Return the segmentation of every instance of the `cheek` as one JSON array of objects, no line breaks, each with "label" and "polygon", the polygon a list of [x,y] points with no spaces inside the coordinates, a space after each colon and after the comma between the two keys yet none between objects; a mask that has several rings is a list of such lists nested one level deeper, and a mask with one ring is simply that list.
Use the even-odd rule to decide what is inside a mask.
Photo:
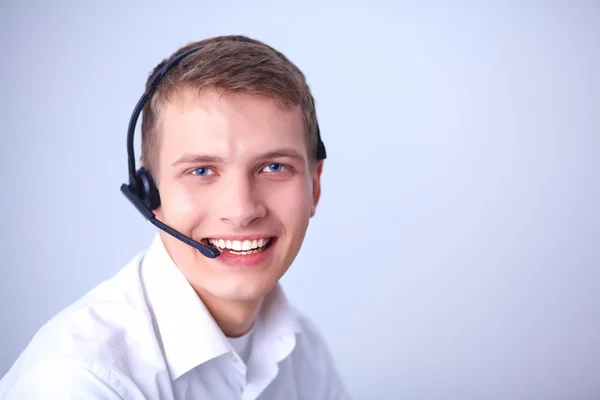
[{"label": "cheek", "polygon": [[193,187],[177,183],[173,183],[164,189],[165,196],[161,195],[161,199],[164,216],[166,220],[179,227],[179,229],[186,231],[190,230],[202,220],[206,214],[209,201],[202,202],[197,199],[202,198]]},{"label": "cheek", "polygon": [[282,221],[287,230],[305,230],[310,217],[312,201],[310,186],[303,182],[301,184],[289,187],[273,196],[269,202],[269,209],[274,214]]}]

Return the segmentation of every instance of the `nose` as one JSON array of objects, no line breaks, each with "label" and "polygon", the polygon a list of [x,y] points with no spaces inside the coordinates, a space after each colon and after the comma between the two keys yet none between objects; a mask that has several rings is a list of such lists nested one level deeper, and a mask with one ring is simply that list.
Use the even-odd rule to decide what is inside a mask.
[{"label": "nose", "polygon": [[235,177],[231,176],[225,184],[217,205],[219,217],[223,222],[233,227],[238,228],[246,227],[259,220],[265,217],[267,210],[263,202],[260,197],[256,187],[252,184],[251,180],[246,177],[239,176]]}]

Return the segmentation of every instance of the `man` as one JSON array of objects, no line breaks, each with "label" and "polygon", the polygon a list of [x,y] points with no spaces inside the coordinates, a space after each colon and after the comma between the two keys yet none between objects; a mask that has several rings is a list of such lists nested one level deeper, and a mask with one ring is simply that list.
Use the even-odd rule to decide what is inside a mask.
[{"label": "man", "polygon": [[[50,320],[37,334],[0,383],[0,399],[348,399],[329,352],[317,328],[288,304],[278,282],[296,257],[320,197],[320,179],[324,158],[312,96],[302,73],[284,55],[258,41],[239,36],[218,37],[185,46],[155,68],[147,83],[148,95],[142,103],[142,168],[137,176],[130,163],[131,184],[123,190],[143,214],[161,228],[147,252],[138,255],[113,278],[105,282]],[[137,115],[130,126],[130,148]]]}]

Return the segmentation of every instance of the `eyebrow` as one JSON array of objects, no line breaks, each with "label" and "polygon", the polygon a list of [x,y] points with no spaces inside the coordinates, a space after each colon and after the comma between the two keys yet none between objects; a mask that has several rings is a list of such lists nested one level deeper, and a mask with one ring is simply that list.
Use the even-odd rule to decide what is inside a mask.
[{"label": "eyebrow", "polygon": [[[210,164],[221,164],[226,162],[222,157],[204,154],[185,154],[175,161],[171,166],[177,166],[183,164],[201,164],[205,163]],[[291,158],[303,163],[306,161],[302,154],[295,150],[290,148],[283,148],[267,152],[256,157],[255,160],[262,160],[278,158]]]},{"label": "eyebrow", "polygon": [[305,162],[305,158],[300,153],[293,149],[289,148],[284,148],[271,151],[256,157],[257,160],[271,159],[276,158],[289,158],[294,159],[300,162]]},{"label": "eyebrow", "polygon": [[174,162],[171,166],[177,166],[183,164],[198,164],[207,163],[211,164],[220,163],[224,163],[224,161],[221,157],[202,154],[185,154]]}]

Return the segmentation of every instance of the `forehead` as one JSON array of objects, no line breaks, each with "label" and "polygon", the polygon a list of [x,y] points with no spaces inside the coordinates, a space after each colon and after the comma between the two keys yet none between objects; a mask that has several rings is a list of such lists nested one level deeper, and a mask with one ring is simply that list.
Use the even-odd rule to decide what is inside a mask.
[{"label": "forehead", "polygon": [[259,154],[282,148],[292,148],[304,155],[308,161],[301,107],[284,107],[276,100],[268,97],[243,93],[229,94],[222,94],[214,90],[204,90],[199,93],[187,90],[183,90],[163,104],[160,119],[160,165],[169,164],[185,153],[198,153],[215,155],[232,162],[241,162]]}]

